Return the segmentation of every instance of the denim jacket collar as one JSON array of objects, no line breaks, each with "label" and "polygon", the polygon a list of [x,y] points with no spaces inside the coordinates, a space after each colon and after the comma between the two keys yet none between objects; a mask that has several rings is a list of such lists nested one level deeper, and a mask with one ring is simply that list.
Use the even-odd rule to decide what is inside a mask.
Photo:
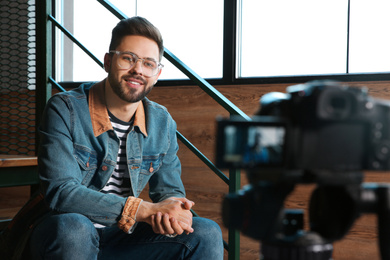
[{"label": "denim jacket collar", "polygon": [[[105,100],[105,80],[97,83],[91,87],[89,95],[89,108],[91,120],[95,137],[96,137],[109,130],[113,130],[111,122],[109,118]],[[137,126],[139,128],[143,135],[147,136],[146,126],[145,119],[145,113],[144,109],[143,102],[139,102],[139,104],[135,113],[134,122],[134,126]]]}]

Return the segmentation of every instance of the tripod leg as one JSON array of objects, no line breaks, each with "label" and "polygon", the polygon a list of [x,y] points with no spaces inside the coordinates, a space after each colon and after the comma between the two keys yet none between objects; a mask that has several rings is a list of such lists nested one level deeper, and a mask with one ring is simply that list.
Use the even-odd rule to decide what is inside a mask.
[{"label": "tripod leg", "polygon": [[378,226],[379,246],[381,257],[381,259],[390,259],[390,187],[386,186],[381,186],[383,187],[378,187],[377,191],[378,199],[378,209],[377,213],[378,217]]}]

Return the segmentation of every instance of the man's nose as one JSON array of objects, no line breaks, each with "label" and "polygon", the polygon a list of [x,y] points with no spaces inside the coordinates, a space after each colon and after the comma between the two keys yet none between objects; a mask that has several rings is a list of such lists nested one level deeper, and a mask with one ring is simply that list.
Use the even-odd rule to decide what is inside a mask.
[{"label": "man's nose", "polygon": [[135,63],[131,69],[131,71],[133,71],[137,73],[137,74],[141,74],[142,76],[143,72],[142,68],[143,66],[143,61],[140,59],[138,59]]}]

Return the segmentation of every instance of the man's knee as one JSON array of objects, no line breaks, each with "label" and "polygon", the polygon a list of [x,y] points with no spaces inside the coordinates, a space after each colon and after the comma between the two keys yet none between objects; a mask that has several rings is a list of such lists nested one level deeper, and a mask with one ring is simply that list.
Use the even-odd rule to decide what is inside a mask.
[{"label": "man's knee", "polygon": [[195,217],[193,220],[193,225],[194,231],[191,235],[191,239],[193,242],[192,246],[193,259],[205,259],[208,257],[213,257],[211,259],[218,259],[218,260],[223,258],[223,241],[221,229],[217,223],[211,220],[204,218],[199,217]]},{"label": "man's knee", "polygon": [[194,231],[193,235],[197,237],[198,240],[199,238],[199,242],[203,243],[211,247],[221,247],[223,246],[222,237],[222,233],[220,228],[218,224],[213,221],[209,219],[196,217],[193,221],[193,225]]},{"label": "man's knee", "polygon": [[94,236],[98,236],[93,224],[88,218],[80,214],[73,213],[61,214],[51,216],[41,224],[46,225],[45,229],[54,236],[58,239],[62,239],[66,240],[75,241],[82,239],[90,239]]},{"label": "man's knee", "polygon": [[40,223],[35,229],[32,234],[30,246],[33,255],[44,255],[54,250],[59,252],[69,250],[71,249],[75,251],[80,250],[85,250],[98,248],[99,238],[98,234],[93,224],[89,219],[82,215],[73,213],[61,214],[49,216]]}]

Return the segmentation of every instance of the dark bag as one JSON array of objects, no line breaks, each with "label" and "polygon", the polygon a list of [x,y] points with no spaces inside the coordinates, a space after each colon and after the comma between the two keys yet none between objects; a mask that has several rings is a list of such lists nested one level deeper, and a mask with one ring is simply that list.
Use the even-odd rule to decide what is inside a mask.
[{"label": "dark bag", "polygon": [[50,210],[45,202],[43,194],[37,191],[22,208],[16,215],[8,225],[0,234],[0,245],[1,259],[14,260],[29,259],[29,248],[28,244],[31,233],[33,229],[43,218]]}]

